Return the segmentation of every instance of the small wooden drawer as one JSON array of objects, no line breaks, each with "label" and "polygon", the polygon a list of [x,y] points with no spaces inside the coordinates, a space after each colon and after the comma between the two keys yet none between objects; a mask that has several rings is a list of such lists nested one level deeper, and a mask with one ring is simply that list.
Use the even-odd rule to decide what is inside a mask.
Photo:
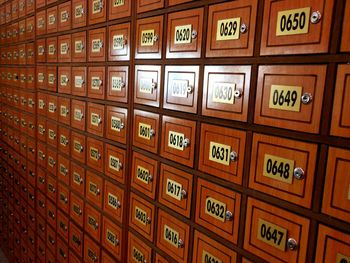
[{"label": "small wooden drawer", "polygon": [[117,66],[113,67],[108,67],[108,82],[106,96],[107,100],[111,100],[113,101],[126,103],[128,98],[129,76],[128,77],[129,71],[129,67],[127,66]]},{"label": "small wooden drawer", "polygon": [[112,179],[119,181],[119,182],[124,183],[125,177],[125,168],[126,152],[125,150],[109,144],[105,144],[105,174],[108,176]]},{"label": "small wooden drawer", "polygon": [[86,175],[86,190],[85,188],[86,194],[86,199],[95,205],[101,208],[102,208],[103,194],[103,178],[87,170]]},{"label": "small wooden drawer", "polygon": [[104,144],[102,141],[89,137],[87,137],[86,145],[87,149],[87,165],[96,170],[100,172],[104,172],[104,162],[105,158],[104,149]]},{"label": "small wooden drawer", "polygon": [[84,200],[82,199],[72,192],[70,194],[70,216],[73,221],[81,227],[83,227],[84,221]]},{"label": "small wooden drawer", "polygon": [[159,209],[158,214],[157,244],[157,247],[161,249],[171,256],[179,262],[183,263],[187,262],[188,258],[188,250],[190,245],[189,241],[190,231],[190,227],[182,221],[172,216]]},{"label": "small wooden drawer", "polygon": [[244,249],[256,255],[269,262],[279,261],[298,262],[304,262],[306,259],[307,248],[310,220],[255,199],[249,197],[247,204],[247,212],[245,230]]},{"label": "small wooden drawer", "polygon": [[127,253],[128,262],[151,262],[152,253],[152,249],[148,246],[142,241],[130,232],[128,234],[128,255]]},{"label": "small wooden drawer", "polygon": [[180,163],[187,166],[193,167],[194,155],[195,142],[196,130],[196,123],[193,121],[182,119],[175,118],[167,116],[163,116],[162,123],[162,133],[161,152],[161,156],[170,159],[175,160]]},{"label": "small wooden drawer", "polygon": [[[102,246],[108,251],[113,254],[113,256],[119,260],[121,260],[123,241],[122,232],[122,228],[106,217],[103,217],[103,221],[102,222],[103,226],[102,233]],[[109,262],[113,262],[111,261],[106,261]]]},{"label": "small wooden drawer", "polygon": [[106,180],[105,179],[104,188],[104,197],[103,208],[104,212],[111,216],[114,220],[116,220],[121,223],[122,221],[124,207],[123,209],[124,201],[124,190],[112,183]]},{"label": "small wooden drawer", "polygon": [[170,166],[161,163],[160,173],[159,190],[159,194],[158,196],[159,202],[169,207],[175,211],[187,217],[190,217],[191,208],[192,192],[192,174],[190,174]]},{"label": "small wooden drawer", "polygon": [[71,164],[71,165],[70,184],[71,188],[79,193],[80,195],[84,196],[85,192],[85,169],[78,164],[72,161]]},{"label": "small wooden drawer", "polygon": [[[89,233],[97,242],[100,242],[101,231],[102,225],[102,218],[101,213],[88,204],[86,204],[85,207],[85,226],[84,228],[85,232]],[[88,244],[84,244],[85,246]]]},{"label": "small wooden drawer", "polygon": [[127,109],[123,108],[115,107],[111,106],[107,106],[106,109],[106,116],[107,120],[106,121],[107,125],[106,134],[106,138],[115,141],[125,144],[126,142],[126,138],[128,130],[127,129]]},{"label": "small wooden drawer", "polygon": [[196,215],[195,219],[197,223],[209,229],[224,238],[237,245],[240,213],[240,209],[241,195],[233,191],[206,181],[202,179],[198,179],[197,192],[197,196]]},{"label": "small wooden drawer", "polygon": [[137,152],[133,152],[133,163],[132,167],[131,186],[149,197],[153,199],[155,198],[156,187],[158,175],[158,162],[155,160],[145,156],[142,154]]}]

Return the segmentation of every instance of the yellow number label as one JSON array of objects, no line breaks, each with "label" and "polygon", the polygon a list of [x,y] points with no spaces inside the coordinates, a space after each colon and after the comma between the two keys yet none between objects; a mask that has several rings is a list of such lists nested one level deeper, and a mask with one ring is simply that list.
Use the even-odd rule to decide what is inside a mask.
[{"label": "yellow number label", "polygon": [[120,50],[124,48],[124,36],[122,35],[114,35],[113,38],[113,49],[116,50]]},{"label": "yellow number label", "polygon": [[258,225],[257,238],[263,242],[278,249],[285,252],[287,234],[287,230],[269,222],[259,218]]},{"label": "yellow number label", "polygon": [[214,218],[222,222],[225,222],[226,214],[226,204],[213,198],[209,197],[207,197],[206,200],[205,213]]},{"label": "yellow number label", "polygon": [[116,235],[109,229],[107,229],[106,232],[106,237],[107,243],[108,241],[111,245],[116,246],[118,243]]},{"label": "yellow number label", "polygon": [[171,85],[171,94],[173,97],[186,98],[187,98],[189,89],[188,81],[186,80],[177,80],[173,79]]},{"label": "yellow number label", "polygon": [[173,180],[169,179],[167,179],[166,186],[166,194],[176,199],[177,200],[181,200],[181,195],[182,185]]},{"label": "yellow number label", "polygon": [[100,117],[99,115],[95,113],[91,113],[91,124],[94,126],[99,126],[100,122]]},{"label": "yellow number label", "polygon": [[141,166],[137,166],[137,179],[146,184],[149,184],[149,170]]},{"label": "yellow number label", "polygon": [[132,256],[134,260],[135,261],[140,263],[144,263],[145,262],[145,258],[142,252],[136,248],[134,246],[133,249]]},{"label": "yellow number label", "polygon": [[100,159],[100,155],[98,149],[94,148],[95,147],[90,147],[90,158],[96,161],[98,161]]},{"label": "yellow number label", "polygon": [[143,30],[141,33],[141,46],[153,46],[154,42],[153,44],[154,34],[155,34],[153,29],[151,30]]},{"label": "yellow number label", "polygon": [[174,44],[187,44],[191,43],[192,39],[192,26],[190,23],[189,25],[177,26],[175,27]]},{"label": "yellow number label", "polygon": [[202,253],[202,259],[201,263],[222,263],[222,260],[219,259],[211,254],[205,250],[203,250]]},{"label": "yellow number label", "polygon": [[142,93],[148,94],[152,94],[153,92],[153,79],[147,78],[141,78],[139,81],[139,91]]},{"label": "yellow number label", "polygon": [[89,182],[89,192],[96,196],[98,195],[99,191],[98,186],[92,182]]},{"label": "yellow number label", "polygon": [[218,19],[217,26],[217,30],[216,39],[217,41],[230,40],[235,40],[239,39],[240,33],[240,18],[229,18],[231,19],[219,20]]},{"label": "yellow number label", "polygon": [[229,166],[230,162],[230,160],[231,146],[218,143],[210,141],[209,154],[209,160],[215,162],[228,166]]},{"label": "yellow number label", "polygon": [[234,91],[235,93],[236,88],[236,84],[234,83],[224,83],[216,82],[218,83],[214,83],[213,88],[212,97],[212,101],[217,103],[234,104],[235,102]]},{"label": "yellow number label", "polygon": [[119,207],[119,202],[117,197],[110,193],[108,193],[108,205],[112,207],[114,209],[118,209]]},{"label": "yellow number label", "polygon": [[111,129],[115,131],[120,132],[121,123],[121,119],[117,117],[113,116],[111,118]]},{"label": "yellow number label", "polygon": [[143,123],[139,123],[138,136],[147,140],[150,140],[151,138],[151,125],[150,125]]},{"label": "yellow number label", "polygon": [[173,131],[169,131],[168,142],[168,146],[175,149],[182,151],[184,150],[184,145],[185,135],[182,133],[178,133]]},{"label": "yellow number label", "polygon": [[307,34],[308,32],[309,27],[310,7],[306,7],[306,8],[295,9],[282,11],[278,12],[277,19],[276,32],[276,36],[296,35],[301,34]]},{"label": "yellow number label", "polygon": [[147,225],[147,217],[148,217],[146,212],[137,206],[135,208],[135,212],[134,217],[137,221],[144,225]]},{"label": "yellow number label", "polygon": [[121,90],[123,86],[123,82],[122,77],[113,76],[111,80],[112,80],[112,88],[111,86],[112,91],[121,91]]},{"label": "yellow number label", "polygon": [[290,184],[292,184],[294,167],[294,160],[287,159],[278,157],[273,155],[265,154],[264,157],[264,161],[263,176],[267,177],[283,182]]},{"label": "yellow number label", "polygon": [[173,246],[177,248],[178,248],[179,240],[179,233],[177,231],[166,225],[164,225],[164,233],[163,237],[165,241],[169,243]]},{"label": "yellow number label", "polygon": [[348,200],[350,200],[350,186],[349,184],[348,196]]},{"label": "yellow number label", "polygon": [[339,253],[337,253],[336,258],[336,263],[350,263],[350,257],[345,256]]},{"label": "yellow number label", "polygon": [[125,4],[125,0],[114,0],[113,5],[115,7],[123,6]]},{"label": "yellow number label", "polygon": [[298,86],[288,86],[276,85],[272,85],[271,88],[269,102],[269,108],[274,109],[289,111],[298,112],[300,111],[300,100],[302,91],[302,87]]},{"label": "yellow number label", "polygon": [[120,171],[121,165],[119,158],[118,158],[114,156],[110,155],[109,158],[109,168],[110,168],[118,172]]}]

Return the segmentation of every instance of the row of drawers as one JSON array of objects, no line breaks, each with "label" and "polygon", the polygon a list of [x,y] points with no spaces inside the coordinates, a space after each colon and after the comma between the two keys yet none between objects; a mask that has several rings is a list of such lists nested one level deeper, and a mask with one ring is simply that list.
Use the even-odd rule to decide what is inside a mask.
[{"label": "row of drawers", "polygon": [[[259,66],[254,123],[271,126],[312,133],[319,133],[326,74],[326,66]],[[37,87],[63,93],[89,97],[96,99],[106,99],[126,103],[128,99],[128,66],[102,67],[75,67],[37,66]],[[165,66],[164,92],[159,85],[161,82],[161,66],[154,66],[136,65],[135,70],[135,82],[134,103],[157,107],[162,103],[164,109],[196,113],[200,107],[197,103],[199,95],[203,93],[198,84],[198,76],[199,66]],[[243,121],[247,121],[251,66],[205,66],[204,73],[203,97],[201,111],[204,116]],[[331,135],[349,137],[348,125],[349,121],[344,113],[347,103],[340,103],[341,97],[345,96],[348,88],[347,75],[350,70],[349,65],[339,65],[338,69]],[[64,101],[67,108],[71,107],[69,99],[38,93],[38,113],[46,115],[47,108],[52,114],[53,119],[58,120],[57,99]],[[3,98],[18,97],[9,88],[2,91]],[[85,105],[85,101],[76,102],[72,101],[71,105],[73,112],[76,103]],[[16,70],[16,75],[21,75],[20,70]],[[159,99],[163,93],[163,102]],[[46,107],[50,103],[54,108]],[[7,70],[3,75],[9,75]],[[106,81],[106,70],[108,75]]]},{"label": "row of drawers", "polygon": [[[305,261],[310,220],[248,197],[246,223],[246,234],[244,248],[268,261],[289,259],[293,262],[301,262]],[[190,228],[185,222],[168,214],[162,210],[158,210],[157,223],[157,236],[153,236],[155,208],[136,195],[131,194],[130,217],[130,226],[150,240],[156,239],[156,246],[180,262],[187,262],[190,243]],[[237,236],[237,229],[239,220],[240,196],[236,194],[236,200],[230,205],[211,198],[212,192],[233,199],[232,195],[225,190],[216,187],[212,184],[199,178],[199,194],[203,194],[200,207],[205,207],[196,218],[196,222],[209,228],[224,238],[228,238],[232,243],[232,238]],[[121,228],[102,215],[90,205],[85,204],[85,216],[83,217],[85,230],[93,239],[112,251],[114,256],[119,257],[122,244]],[[46,217],[49,225],[43,233],[47,240],[50,250],[57,242],[51,241],[56,239],[55,229],[66,240],[74,240],[73,235],[82,237],[82,232],[62,213],[54,208],[54,205],[41,194],[36,196],[44,203],[47,211],[42,216]],[[342,258],[347,259],[349,255],[349,236],[321,225],[319,228],[318,247],[323,248],[330,253],[317,253],[316,257],[320,259],[324,256],[329,259]],[[233,251],[195,230],[193,259],[207,256],[222,260],[235,259],[237,254]],[[145,257],[150,263],[151,248],[133,235],[129,233],[129,256]],[[213,225],[212,220],[217,220],[221,215],[221,209],[224,213],[223,221],[237,227],[223,233],[220,224]],[[99,247],[96,243],[94,255],[99,256]],[[326,241],[329,237],[333,240],[332,246]],[[42,206],[38,200],[39,214],[44,213],[40,210]],[[82,247],[75,251],[81,256]],[[79,224],[75,217],[71,215],[71,219]],[[13,220],[19,225],[22,219]],[[38,220],[37,225],[41,223],[40,217],[36,216]],[[18,217],[14,208],[14,217]],[[71,204],[74,199],[71,194]],[[137,252],[135,256],[135,247]]]},{"label": "row of drawers", "polygon": [[35,36],[35,18],[36,17],[32,16],[25,19],[21,20],[20,21],[7,26],[2,26],[0,30],[0,44],[12,44],[21,41],[25,41],[34,40]]}]

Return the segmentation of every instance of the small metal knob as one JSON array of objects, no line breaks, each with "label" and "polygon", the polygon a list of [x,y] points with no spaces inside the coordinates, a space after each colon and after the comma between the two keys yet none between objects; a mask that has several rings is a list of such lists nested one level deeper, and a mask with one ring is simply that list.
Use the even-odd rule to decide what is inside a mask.
[{"label": "small metal knob", "polygon": [[301,100],[303,104],[309,104],[312,100],[312,95],[309,93],[305,93],[301,96]]},{"label": "small metal knob", "polygon": [[198,34],[196,30],[193,30],[191,35],[192,39],[198,38],[197,37]]},{"label": "small metal knob", "polygon": [[189,146],[190,144],[190,140],[187,138],[185,138],[183,142],[183,145],[185,148]]},{"label": "small metal knob", "polygon": [[233,217],[233,216],[232,212],[228,211],[226,211],[225,219],[229,221],[231,221]]},{"label": "small metal knob", "polygon": [[155,130],[154,129],[150,129],[150,137],[153,137],[155,134]]},{"label": "small metal knob", "polygon": [[305,174],[303,169],[299,167],[298,167],[294,169],[293,174],[295,178],[299,180],[303,179],[304,175]]},{"label": "small metal knob", "polygon": [[180,248],[184,247],[184,241],[181,239],[179,239],[178,244],[179,249]]},{"label": "small metal knob", "polygon": [[182,188],[180,195],[181,195],[181,199],[185,199],[187,196],[187,192],[183,189]]},{"label": "small metal knob", "polygon": [[287,242],[287,248],[292,251],[296,250],[298,246],[297,241],[295,239],[291,238],[289,238]]},{"label": "small metal knob", "polygon": [[242,33],[246,33],[248,30],[248,26],[244,23],[242,23],[240,27],[240,32]]},{"label": "small metal knob", "polygon": [[316,11],[312,12],[310,19],[311,23],[314,24],[318,23],[321,19],[322,16],[320,12],[319,11]]}]

